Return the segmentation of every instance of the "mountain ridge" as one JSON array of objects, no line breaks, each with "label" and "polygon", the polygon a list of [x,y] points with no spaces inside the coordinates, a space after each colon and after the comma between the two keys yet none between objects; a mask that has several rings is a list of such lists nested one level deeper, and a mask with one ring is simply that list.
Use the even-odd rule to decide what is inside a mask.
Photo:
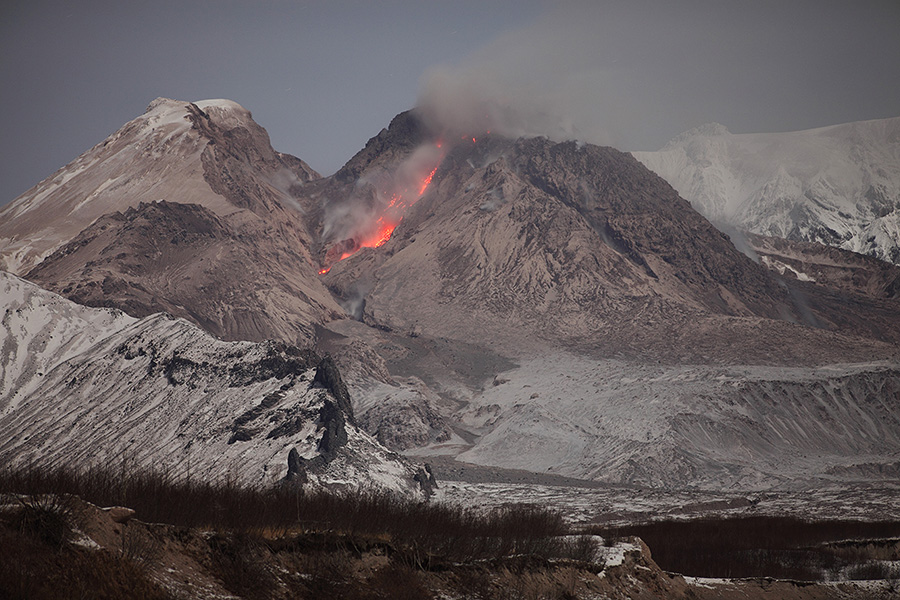
[{"label": "mountain ridge", "polygon": [[[222,100],[185,103],[159,98],[141,115],[74,162],[76,175],[58,174],[32,189],[0,212],[0,254],[23,275],[45,287],[92,306],[116,306],[142,317],[161,310],[190,319],[223,339],[261,341],[270,337],[308,346],[314,338],[314,323],[341,317],[344,313],[316,278],[317,265],[310,251],[314,239],[297,199],[297,190],[320,176],[298,159],[273,151],[266,133],[239,104]],[[248,272],[257,278],[234,304],[234,285],[245,285]]]},{"label": "mountain ridge", "polygon": [[[895,273],[790,245],[775,246],[751,237],[736,246],[673,189],[633,157],[610,148],[538,138],[511,140],[493,134],[448,141],[423,128],[414,111],[399,114],[334,176],[280,185],[276,175],[283,159],[248,128],[216,124],[213,108],[184,104],[178,118],[208,133],[199,171],[225,210],[177,199],[155,200],[104,214],[28,272],[36,282],[89,304],[119,306],[140,314],[164,310],[189,318],[222,338],[259,340],[269,337],[331,353],[349,390],[356,421],[393,450],[460,456],[481,464],[544,468],[550,455],[562,474],[654,486],[799,485],[804,467],[816,475],[807,484],[849,484],[861,460],[888,468],[896,462],[895,440],[886,429],[874,433],[884,453],[853,454],[865,445],[862,424],[886,415],[866,400],[872,390],[894,390],[900,327]],[[783,438],[799,444],[810,431],[826,442],[834,436],[834,414],[854,413],[854,446],[815,447],[816,458],[801,466],[784,443],[754,427],[750,413],[768,419]],[[738,438],[766,461],[756,466],[727,444]],[[616,436],[646,418],[641,440]],[[766,412],[773,393],[790,399],[779,410]],[[802,417],[804,426],[782,431],[777,424]],[[803,412],[804,403],[828,405],[821,413]],[[678,438],[681,430],[694,432],[700,441]],[[554,447],[545,432],[560,432]]]},{"label": "mountain ridge", "polygon": [[[245,485],[270,485],[293,476],[317,484],[383,489],[414,496],[419,494],[414,467],[383,448],[356,426],[344,388],[330,358],[281,343],[226,342],[217,340],[190,323],[160,312],[138,320],[114,311],[79,306],[12,275],[0,272],[0,290],[8,302],[0,333],[4,378],[17,382],[16,390],[4,388],[0,401],[0,430],[19,432],[0,441],[0,456],[6,464],[64,462],[76,468],[128,462],[137,468],[164,468],[177,475],[198,476],[211,480],[230,476]],[[58,339],[65,332],[67,338],[84,339],[80,344]]]},{"label": "mountain ridge", "polygon": [[900,261],[900,117],[835,125],[797,132],[733,134],[721,127],[697,128],[677,137],[658,152],[636,152],[632,154],[665,179],[708,218],[759,234],[799,241],[817,242],[873,256],[896,264]]}]

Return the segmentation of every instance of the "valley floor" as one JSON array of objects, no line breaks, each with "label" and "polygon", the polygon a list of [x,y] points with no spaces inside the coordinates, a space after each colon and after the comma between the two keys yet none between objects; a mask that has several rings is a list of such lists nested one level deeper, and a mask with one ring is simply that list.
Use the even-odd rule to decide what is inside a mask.
[{"label": "valley floor", "polygon": [[477,505],[487,508],[509,504],[532,504],[561,510],[568,522],[579,524],[621,524],[670,518],[683,519],[702,517],[733,517],[753,515],[786,516],[812,520],[831,520],[844,519],[873,520],[877,519],[900,520],[900,507],[896,500],[900,493],[900,482],[886,482],[880,485],[866,484],[818,489],[753,491],[668,490],[606,484],[555,475],[465,463],[446,456],[410,457],[431,464],[440,485],[436,496],[439,500],[467,506]]}]

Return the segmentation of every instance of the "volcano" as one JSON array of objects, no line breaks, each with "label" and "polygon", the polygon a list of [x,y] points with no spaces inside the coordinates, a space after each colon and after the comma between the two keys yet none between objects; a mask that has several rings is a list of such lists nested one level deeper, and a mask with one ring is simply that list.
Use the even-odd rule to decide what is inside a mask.
[{"label": "volcano", "polygon": [[[807,486],[898,477],[900,299],[897,267],[859,261],[843,251],[783,240],[721,233],[669,185],[630,155],[611,148],[539,138],[509,139],[482,131],[452,138],[425,125],[413,110],[399,115],[333,176],[320,178],[298,159],[272,151],[264,131],[232,103],[156,101],[147,113],[3,210],[4,264],[40,285],[83,304],[118,308],[138,318],[161,310],[187,318],[220,338],[307,344],[334,357],[349,388],[357,422],[384,445],[415,455],[444,455],[483,465],[525,469],[603,481],[663,487],[748,488]],[[169,148],[182,152],[177,164],[168,162]]]},{"label": "volcano", "polygon": [[[363,252],[338,264],[323,279],[334,294],[347,302],[364,289],[365,307],[358,317],[378,329],[409,333],[424,331],[440,337],[484,344],[495,339],[515,340],[515,344],[529,344],[528,340],[597,352],[670,361],[728,362],[747,360],[802,364],[834,360],[816,339],[840,333],[853,335],[856,331],[834,325],[827,307],[814,314],[786,280],[737,250],[732,241],[701,216],[669,186],[630,156],[614,149],[536,139],[515,140],[485,136],[476,143],[456,144],[430,178],[428,187],[379,252]],[[370,162],[370,147],[413,148],[424,139],[412,113],[404,113],[344,169],[361,181],[369,176],[357,163]],[[869,357],[878,342],[841,340],[839,356]],[[792,336],[796,342],[771,348],[770,338]],[[900,342],[892,333],[882,332],[883,342]],[[349,197],[351,192],[339,189],[335,197]],[[392,139],[406,131],[404,143]],[[407,157],[393,157],[395,165]]]},{"label": "volcano", "polygon": [[221,99],[189,104],[161,98],[154,101],[142,115],[5,207],[0,218],[0,245],[6,269],[87,306],[120,308],[139,318],[161,311],[189,319],[222,339],[260,341],[271,338],[307,345],[314,339],[314,323],[341,317],[342,311],[317,279],[317,263],[309,251],[314,242],[295,192],[319,175],[298,158],[273,151],[266,133],[239,104]]}]

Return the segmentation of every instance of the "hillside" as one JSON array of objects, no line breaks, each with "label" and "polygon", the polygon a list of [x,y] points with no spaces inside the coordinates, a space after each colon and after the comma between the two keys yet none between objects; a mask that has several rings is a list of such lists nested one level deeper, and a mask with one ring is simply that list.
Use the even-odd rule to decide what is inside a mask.
[{"label": "hillside", "polygon": [[385,450],[356,426],[347,393],[330,359],[282,343],[223,342],[183,320],[159,313],[138,320],[113,310],[82,307],[11,275],[0,272],[0,292],[6,303],[0,336],[4,387],[0,402],[0,431],[17,432],[0,440],[0,459],[5,464],[62,464],[82,468],[120,464],[125,468],[161,468],[173,474],[211,480],[230,478],[245,484],[269,484],[285,479],[387,489],[418,495],[414,467]]},{"label": "hillside", "polygon": [[316,279],[316,267],[309,250],[312,239],[295,196],[296,190],[319,176],[300,160],[272,150],[267,134],[243,107],[230,101],[216,100],[189,103],[157,98],[143,114],[0,211],[0,258],[9,270],[85,305],[117,307],[139,317],[162,311],[189,319],[223,339],[261,341],[269,338],[308,345],[313,337],[312,323],[339,317],[343,313]]}]

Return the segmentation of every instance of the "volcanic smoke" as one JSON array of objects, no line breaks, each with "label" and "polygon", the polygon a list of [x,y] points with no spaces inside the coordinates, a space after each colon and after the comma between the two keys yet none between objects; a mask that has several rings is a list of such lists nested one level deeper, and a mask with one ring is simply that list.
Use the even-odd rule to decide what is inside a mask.
[{"label": "volcanic smoke", "polygon": [[434,142],[419,147],[393,174],[382,177],[374,184],[374,206],[367,210],[351,207],[349,211],[359,213],[350,215],[351,230],[334,237],[340,240],[326,254],[324,267],[318,273],[324,274],[329,272],[333,264],[352,256],[362,248],[378,248],[389,240],[408,209],[422,197],[428,188],[445,154],[442,142]]}]

